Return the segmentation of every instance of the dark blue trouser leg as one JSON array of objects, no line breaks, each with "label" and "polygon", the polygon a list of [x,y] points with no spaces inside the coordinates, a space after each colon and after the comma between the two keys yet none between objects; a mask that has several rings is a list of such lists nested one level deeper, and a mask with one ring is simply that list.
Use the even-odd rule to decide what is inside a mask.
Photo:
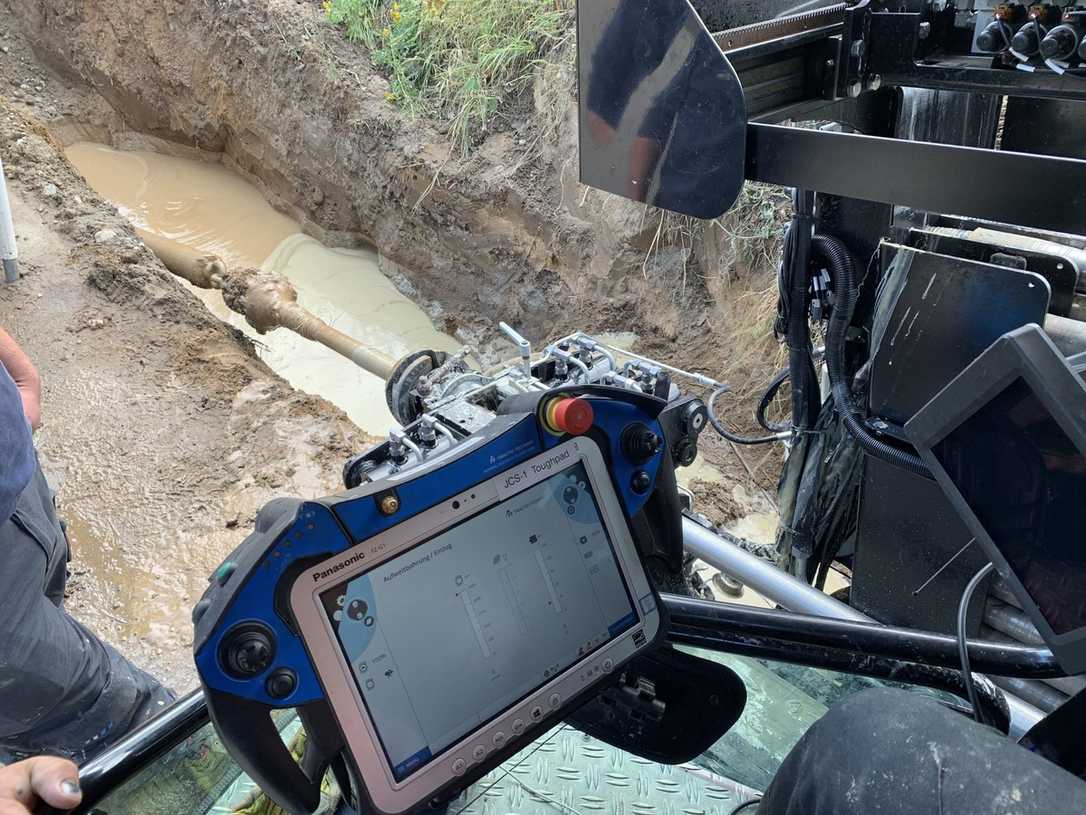
[{"label": "dark blue trouser leg", "polygon": [[81,762],[173,702],[174,695],[63,611],[63,595],[68,555],[67,540],[53,508],[52,493],[40,468],[18,501],[15,516],[0,525],[0,762],[40,753],[62,754]]},{"label": "dark blue trouser leg", "polygon": [[1054,815],[1086,813],[1086,783],[992,730],[979,725],[930,699],[898,690],[880,689],[863,692],[831,709],[819,722],[815,723],[786,758],[757,811],[761,815],[999,815]]}]

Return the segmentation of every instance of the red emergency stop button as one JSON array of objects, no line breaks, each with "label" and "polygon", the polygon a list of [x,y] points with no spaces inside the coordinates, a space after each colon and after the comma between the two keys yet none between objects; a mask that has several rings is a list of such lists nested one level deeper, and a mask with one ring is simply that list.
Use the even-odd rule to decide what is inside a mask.
[{"label": "red emergency stop button", "polygon": [[555,435],[569,434],[574,435],[582,435],[588,432],[592,426],[594,419],[593,408],[587,400],[575,397],[560,397],[550,401],[544,413],[544,419],[547,430]]}]

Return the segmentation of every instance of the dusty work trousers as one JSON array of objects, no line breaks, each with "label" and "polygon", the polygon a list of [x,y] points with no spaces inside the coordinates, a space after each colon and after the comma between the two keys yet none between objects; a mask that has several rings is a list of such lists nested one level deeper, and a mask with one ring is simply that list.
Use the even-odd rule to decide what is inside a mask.
[{"label": "dusty work trousers", "polygon": [[983,727],[931,699],[896,689],[868,690],[832,708],[820,721],[814,724],[786,758],[756,811],[760,815],[971,815],[1081,815],[1086,812],[1086,783],[987,727]]},{"label": "dusty work trousers", "polygon": [[0,526],[0,762],[7,763],[34,754],[47,753],[68,756],[81,763],[172,702],[174,695],[69,616],[62,608],[69,550],[66,535],[55,513],[52,493],[40,467],[18,501],[15,515]]}]

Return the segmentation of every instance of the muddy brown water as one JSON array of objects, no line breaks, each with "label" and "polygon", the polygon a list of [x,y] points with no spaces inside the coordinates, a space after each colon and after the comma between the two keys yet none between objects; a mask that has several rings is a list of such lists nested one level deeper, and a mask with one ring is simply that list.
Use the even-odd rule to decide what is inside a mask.
[{"label": "muddy brown water", "polygon": [[[219,163],[144,151],[122,151],[88,141],[68,146],[66,156],[96,191],[115,205],[140,233],[155,235],[204,252],[218,254],[230,266],[258,267],[285,275],[296,287],[300,303],[330,325],[395,359],[418,349],[456,350],[460,344],[435,329],[424,311],[401,293],[379,269],[376,251],[333,249],[302,233],[298,223],[271,207],[257,188]],[[330,350],[283,329],[260,335],[225,305],[219,292],[191,288],[215,315],[256,339],[259,356],[295,388],[322,396],[345,411],[361,429],[382,435],[395,425],[384,401],[384,382]]]}]

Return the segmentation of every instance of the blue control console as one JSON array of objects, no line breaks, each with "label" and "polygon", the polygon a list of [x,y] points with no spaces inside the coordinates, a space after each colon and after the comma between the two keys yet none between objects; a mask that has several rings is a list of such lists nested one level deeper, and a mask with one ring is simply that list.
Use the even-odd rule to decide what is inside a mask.
[{"label": "blue control console", "polygon": [[[381,806],[367,791],[372,773],[356,753],[331,689],[291,593],[300,579],[330,583],[357,573],[383,558],[379,551],[366,548],[366,542],[396,540],[402,530],[405,553],[427,538],[412,530],[422,525],[444,534],[461,522],[458,516],[441,525],[441,512],[460,511],[460,501],[494,483],[493,508],[518,492],[522,464],[525,479],[549,451],[583,450],[586,466],[597,460],[602,476],[589,466],[579,485],[594,496],[604,537],[617,552],[624,537],[632,541],[638,561],[661,548],[661,538],[681,547],[681,520],[673,467],[659,418],[666,403],[653,397],[603,386],[585,386],[508,400],[502,413],[480,431],[405,469],[337,496],[314,501],[276,499],[259,513],[255,530],[211,576],[209,588],[193,610],[195,661],[217,730],[233,757],[276,801],[292,812],[311,812],[318,804],[320,778],[330,763],[342,783],[353,787],[363,808],[400,812],[454,793],[531,740],[497,732],[485,758],[447,759],[450,775],[410,806]],[[607,658],[586,669],[587,661],[570,661],[570,675],[580,669],[576,690],[554,694],[538,724],[559,720],[578,701],[604,683],[599,664],[611,670],[615,660]],[[310,736],[306,759],[300,768],[279,740],[269,711],[296,707]],[[643,594],[625,575],[631,608],[658,612],[654,588]],[[469,606],[468,613],[486,656],[485,629]],[[374,742],[390,753],[386,737],[374,723]],[[664,626],[656,624],[649,639],[661,636]],[[369,701],[357,707],[368,715]]]}]

